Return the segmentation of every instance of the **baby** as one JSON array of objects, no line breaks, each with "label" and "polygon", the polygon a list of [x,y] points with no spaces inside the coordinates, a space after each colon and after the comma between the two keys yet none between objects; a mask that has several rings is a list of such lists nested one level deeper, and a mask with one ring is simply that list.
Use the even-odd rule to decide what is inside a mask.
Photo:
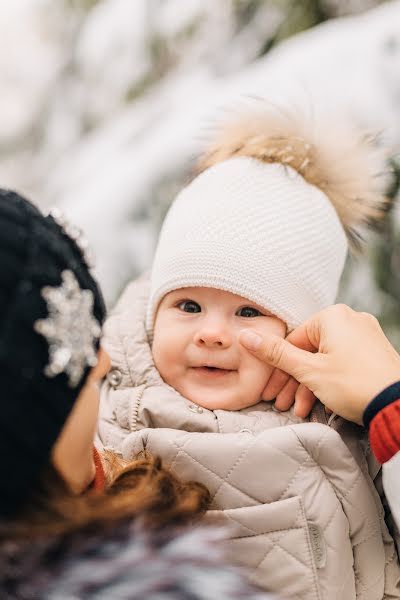
[{"label": "baby", "polygon": [[202,172],[177,197],[164,223],[152,269],[150,296],[147,313],[147,329],[151,338],[154,362],[163,380],[184,396],[200,406],[210,409],[239,410],[259,403],[271,370],[246,352],[237,341],[240,329],[254,326],[262,331],[283,335],[315,312],[334,302],[347,251],[348,239],[366,218],[378,216],[381,198],[365,168],[370,157],[365,146],[343,139],[336,133],[315,141],[311,132],[305,130],[305,123],[258,106],[225,126],[201,165]]},{"label": "baby", "polygon": [[[341,597],[351,599],[369,590],[368,598],[400,597],[400,569],[393,543],[382,517],[382,507],[371,484],[379,469],[368,452],[362,429],[337,417],[327,419],[323,406],[317,403],[309,420],[298,418],[292,409],[283,413],[274,409],[273,403],[261,400],[272,369],[248,353],[238,342],[239,331],[251,328],[284,336],[311,315],[334,302],[349,246],[357,246],[361,226],[381,217],[383,202],[370,147],[350,131],[311,123],[301,116],[272,110],[260,102],[224,124],[214,144],[201,161],[198,175],[175,199],[163,225],[150,276],[129,285],[105,328],[105,344],[114,366],[102,393],[102,415],[99,432],[102,443],[118,449],[128,458],[142,448],[159,454],[183,476],[201,480],[211,490],[213,514],[240,525],[232,534],[232,557],[250,568],[254,581],[287,597],[335,599]],[[281,570],[282,556],[291,564]],[[275,555],[275,544],[284,554]],[[307,563],[307,574],[298,568]]]},{"label": "baby", "polygon": [[254,357],[244,349],[238,341],[238,334],[242,328],[255,326],[260,332],[277,334],[284,337],[286,332],[286,324],[263,307],[243,297],[224,290],[207,287],[189,287],[172,291],[166,294],[158,307],[154,330],[154,338],[152,348],[155,365],[164,381],[170,385],[182,395],[198,405],[208,409],[239,410],[253,405],[259,402],[272,370],[269,366]]}]

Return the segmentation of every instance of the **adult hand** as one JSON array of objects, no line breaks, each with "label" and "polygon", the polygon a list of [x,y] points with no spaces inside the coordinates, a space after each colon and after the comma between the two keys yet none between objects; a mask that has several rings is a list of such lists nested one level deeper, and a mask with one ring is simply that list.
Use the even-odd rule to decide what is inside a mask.
[{"label": "adult hand", "polygon": [[[291,393],[297,415],[304,417],[310,412],[316,397],[330,410],[351,421],[361,424],[364,410],[373,397],[389,385],[400,380],[400,357],[384,334],[376,318],[369,314],[357,312],[344,305],[334,305],[318,313],[292,332],[285,340],[273,335],[263,337],[253,330],[242,330],[239,339],[243,346],[260,359],[270,364],[276,368],[267,385],[263,399],[272,399],[287,386],[292,385]],[[301,384],[293,394],[293,379]]]}]

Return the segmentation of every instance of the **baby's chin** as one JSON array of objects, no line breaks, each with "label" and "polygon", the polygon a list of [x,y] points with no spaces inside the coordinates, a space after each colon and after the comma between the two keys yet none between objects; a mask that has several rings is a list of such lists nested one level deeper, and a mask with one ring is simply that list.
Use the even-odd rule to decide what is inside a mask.
[{"label": "baby's chin", "polygon": [[201,391],[192,389],[186,389],[185,392],[178,390],[188,400],[201,407],[210,410],[218,410],[237,411],[257,404],[261,399],[259,396],[251,398],[248,395],[245,399],[237,394],[231,394],[222,392],[217,389],[213,394],[212,390]]}]

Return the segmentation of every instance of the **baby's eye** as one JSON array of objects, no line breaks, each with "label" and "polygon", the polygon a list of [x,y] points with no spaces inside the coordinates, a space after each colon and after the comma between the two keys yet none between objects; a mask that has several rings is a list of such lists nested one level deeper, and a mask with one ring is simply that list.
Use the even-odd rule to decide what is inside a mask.
[{"label": "baby's eye", "polygon": [[197,313],[201,312],[201,308],[199,304],[197,302],[189,300],[185,300],[185,301],[180,302],[177,306],[179,309],[185,312],[192,313]]},{"label": "baby's eye", "polygon": [[249,306],[246,306],[239,309],[238,310],[235,314],[238,316],[245,317],[249,318],[254,317],[262,316],[262,314],[259,310]]}]

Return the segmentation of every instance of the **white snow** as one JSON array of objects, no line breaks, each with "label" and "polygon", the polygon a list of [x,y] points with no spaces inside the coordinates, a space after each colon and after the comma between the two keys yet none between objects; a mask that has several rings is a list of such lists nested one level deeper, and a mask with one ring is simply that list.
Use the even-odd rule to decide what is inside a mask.
[{"label": "white snow", "polygon": [[[56,13],[55,4],[37,0],[14,0],[0,6],[0,35],[4,36],[4,50],[0,56],[0,79],[3,87],[0,97],[0,143],[11,140],[18,148],[0,162],[0,174],[5,185],[16,185],[34,193],[35,199],[43,206],[58,204],[86,231],[98,257],[97,274],[111,302],[125,281],[150,264],[159,224],[160,207],[164,209],[186,177],[194,155],[200,150],[207,126],[221,110],[248,95],[263,95],[274,101],[305,103],[310,111],[343,112],[364,128],[383,131],[383,142],[393,154],[400,148],[400,0],[389,2],[362,15],[333,20],[291,38],[255,62],[248,64],[283,18],[280,10],[261,10],[247,27],[236,35],[229,1],[185,0],[185,11],[178,0],[103,0],[85,17],[76,13],[59,37],[50,31]],[[151,45],[154,35],[164,38],[166,58],[172,61],[154,82]],[[18,140],[38,123],[38,114],[43,121],[40,143],[17,144]],[[195,21],[199,28],[190,42],[182,33]],[[130,91],[143,83],[143,92],[133,101],[127,102]],[[47,19],[48,29],[43,31],[43,6],[53,11]],[[25,43],[15,44],[16,36]]]}]

